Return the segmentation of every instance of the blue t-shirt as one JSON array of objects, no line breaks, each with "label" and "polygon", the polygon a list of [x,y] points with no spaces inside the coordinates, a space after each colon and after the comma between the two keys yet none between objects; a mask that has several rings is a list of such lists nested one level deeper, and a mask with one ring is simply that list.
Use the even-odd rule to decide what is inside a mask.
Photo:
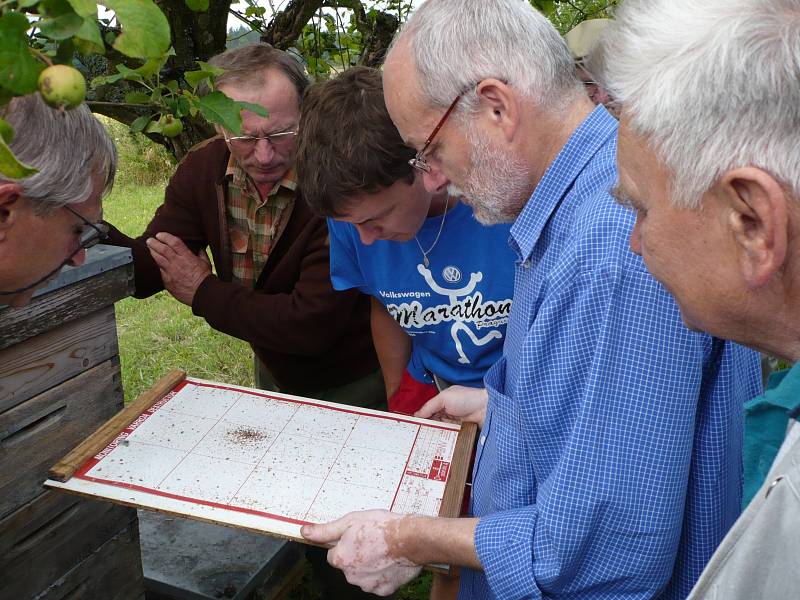
[{"label": "blue t-shirt", "polygon": [[[356,288],[380,301],[412,339],[412,353],[407,369],[417,381],[432,383],[431,373],[452,383],[481,388],[483,376],[490,366],[501,357],[512,296],[515,257],[508,245],[510,225],[483,226],[475,220],[471,208],[460,202],[447,212],[445,223],[438,241],[428,254],[429,268],[424,267],[422,252],[414,239],[404,242],[379,240],[368,246],[361,243],[357,230],[352,224],[329,219],[331,275],[333,286],[339,290]],[[416,236],[426,252],[436,238],[442,221],[441,215],[427,219]]]}]

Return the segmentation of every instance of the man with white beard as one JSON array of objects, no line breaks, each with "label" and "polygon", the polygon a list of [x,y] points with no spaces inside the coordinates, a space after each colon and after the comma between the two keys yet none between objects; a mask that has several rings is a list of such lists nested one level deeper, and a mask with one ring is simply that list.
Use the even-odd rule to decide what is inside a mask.
[{"label": "man with white beard", "polygon": [[738,346],[686,329],[675,304],[627,246],[634,215],[616,204],[608,192],[618,176],[615,167],[617,122],[602,106],[594,107],[576,77],[571,54],[553,26],[526,1],[428,0],[412,17],[391,48],[384,69],[384,91],[389,114],[406,143],[419,151],[411,164],[421,171],[429,192],[456,184],[482,223],[513,222],[509,244],[516,255],[514,298],[503,355],[483,379],[488,393],[453,387],[431,400],[417,415],[442,413],[481,424],[469,518],[437,519],[375,511],[352,513],[331,523],[303,528],[310,541],[332,544],[328,561],[343,570],[350,581],[376,593],[387,594],[418,571],[420,564],[444,562],[462,566],[460,598],[683,599],[738,513],[741,495],[741,404],[760,389],[757,355]]}]

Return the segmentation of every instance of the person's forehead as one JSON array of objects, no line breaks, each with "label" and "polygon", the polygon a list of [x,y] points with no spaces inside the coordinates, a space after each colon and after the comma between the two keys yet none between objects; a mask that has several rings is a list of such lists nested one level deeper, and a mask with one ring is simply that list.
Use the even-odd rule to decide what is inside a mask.
[{"label": "person's forehead", "polygon": [[[289,115],[296,117],[299,113],[299,100],[296,88],[283,73],[274,70],[270,70],[266,73],[263,85],[237,85],[231,84],[218,88],[234,100],[262,105],[269,113],[269,118],[276,120],[281,117]],[[258,117],[249,111],[242,111],[243,116],[249,115]]]},{"label": "person's forehead", "polygon": [[424,143],[436,122],[436,117],[434,112],[422,102],[411,52],[407,44],[400,44],[391,54],[385,65],[383,75],[385,102],[390,115],[406,145],[419,147]]}]

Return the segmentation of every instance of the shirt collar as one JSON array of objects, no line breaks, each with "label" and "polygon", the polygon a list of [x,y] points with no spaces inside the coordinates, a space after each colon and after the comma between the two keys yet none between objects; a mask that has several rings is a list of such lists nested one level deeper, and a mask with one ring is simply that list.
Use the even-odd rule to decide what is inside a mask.
[{"label": "shirt collar", "polygon": [[522,260],[530,255],[546,224],[583,169],[597,152],[617,131],[618,123],[603,106],[599,104],[572,134],[567,142],[550,165],[510,230],[511,239],[516,245]]}]

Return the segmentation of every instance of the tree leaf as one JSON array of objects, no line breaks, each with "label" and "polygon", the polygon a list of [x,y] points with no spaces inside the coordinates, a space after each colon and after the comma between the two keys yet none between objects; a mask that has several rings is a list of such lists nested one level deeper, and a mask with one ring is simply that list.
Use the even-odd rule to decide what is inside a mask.
[{"label": "tree leaf", "polygon": [[0,139],[4,140],[5,143],[10,144],[13,139],[14,133],[13,127],[6,121],[0,118]]},{"label": "tree leaf", "polygon": [[201,68],[195,71],[190,71],[184,72],[184,79],[195,89],[203,80],[208,79],[210,84],[213,83],[213,78],[224,73],[224,69],[210,65],[203,61],[196,61]]},{"label": "tree leaf", "polygon": [[39,171],[18,161],[6,143],[5,139],[0,136],[0,174],[12,179],[21,179],[29,176]]},{"label": "tree leaf", "polygon": [[125,65],[120,63],[116,65],[116,69],[121,75],[123,79],[130,81],[142,82],[143,78],[141,74],[136,70],[130,68]]},{"label": "tree leaf", "polygon": [[140,58],[160,58],[166,53],[170,45],[170,28],[165,16],[152,0],[103,0],[103,4],[114,12],[122,27],[122,33],[114,40],[113,47],[120,52],[128,56]]},{"label": "tree leaf", "polygon": [[145,78],[148,78],[160,71],[161,68],[166,61],[166,55],[162,56],[163,57],[149,59],[141,66],[133,70]]},{"label": "tree leaf", "polygon": [[240,134],[242,124],[241,117],[241,108],[238,103],[219,91],[214,91],[207,95],[200,98],[198,104],[200,111],[209,122],[220,125],[227,130],[235,134]]},{"label": "tree leaf", "polygon": [[23,14],[11,11],[0,17],[0,86],[17,95],[24,95],[34,92],[37,88],[37,79],[39,74],[45,66],[35,59],[28,50],[26,32],[31,25]]},{"label": "tree leaf", "polygon": [[97,14],[97,6],[95,0],[67,0],[75,12],[82,17],[88,17],[95,18]]},{"label": "tree leaf", "polygon": [[75,35],[75,37],[83,42],[81,49],[83,53],[90,53],[105,54],[105,48],[99,28],[94,17],[90,17],[84,19],[81,27]]},{"label": "tree leaf", "polygon": [[132,104],[146,104],[150,102],[150,95],[144,92],[140,91],[133,91],[125,94],[125,102]]},{"label": "tree leaf", "polygon": [[148,114],[147,116],[141,116],[136,119],[131,123],[130,128],[132,132],[140,132],[145,129],[149,122],[151,118]]},{"label": "tree leaf", "polygon": [[154,120],[149,122],[144,130],[147,133],[161,133],[162,129],[161,125],[158,121]]},{"label": "tree leaf", "polygon": [[240,106],[242,110],[248,110],[262,117],[268,117],[269,113],[266,108],[260,105],[247,102],[237,101],[237,104]]},{"label": "tree leaf", "polygon": [[188,8],[195,12],[206,12],[209,7],[209,0],[184,0]]},{"label": "tree leaf", "polygon": [[42,34],[51,39],[56,40],[61,40],[69,38],[76,34],[82,26],[84,21],[82,17],[73,12],[68,12],[53,18],[43,19],[37,22],[36,25],[40,30]]}]

